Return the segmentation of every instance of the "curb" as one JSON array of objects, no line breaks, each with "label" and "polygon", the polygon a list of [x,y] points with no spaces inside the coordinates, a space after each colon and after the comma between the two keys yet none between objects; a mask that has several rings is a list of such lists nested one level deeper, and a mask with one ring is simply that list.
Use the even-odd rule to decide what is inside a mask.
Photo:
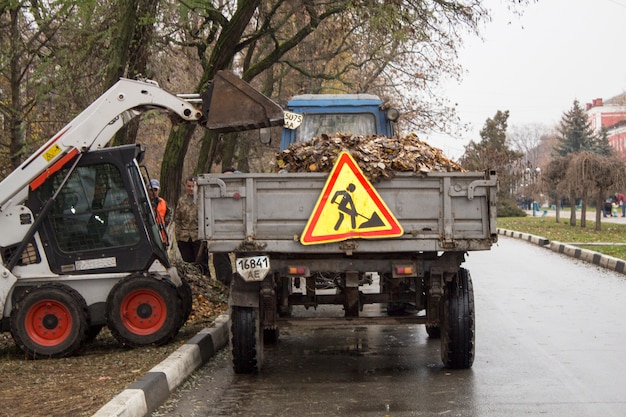
[{"label": "curb", "polygon": [[192,374],[198,368],[203,365],[218,351],[228,343],[228,314],[223,314],[217,317],[213,326],[202,330],[147,373],[115,397],[96,412],[92,417],[139,417],[148,416],[169,398],[170,394]]},{"label": "curb", "polygon": [[497,228],[498,233],[506,236],[513,237],[523,240],[525,240],[540,246],[546,246],[551,242],[546,238],[520,232]]},{"label": "curb", "polygon": [[586,249],[583,249],[576,246],[555,241],[550,241],[546,238],[510,230],[497,228],[497,233],[502,235],[516,238],[528,241],[541,247],[547,248],[556,253],[558,253],[590,263],[619,273],[626,274],[626,261]]}]

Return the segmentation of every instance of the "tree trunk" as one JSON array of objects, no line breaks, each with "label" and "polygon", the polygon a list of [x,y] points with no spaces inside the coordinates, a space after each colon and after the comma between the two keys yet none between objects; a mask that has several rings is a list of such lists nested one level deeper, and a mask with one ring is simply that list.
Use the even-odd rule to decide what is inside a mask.
[{"label": "tree trunk", "polygon": [[250,172],[249,161],[250,149],[250,145],[251,135],[245,135],[239,138],[238,142],[237,151],[236,167],[239,171],[244,172]]},{"label": "tree trunk", "polygon": [[10,38],[11,50],[9,66],[10,78],[10,90],[11,100],[8,104],[11,110],[7,119],[6,126],[10,136],[9,154],[11,169],[17,168],[23,160],[23,156],[26,150],[26,138],[25,133],[23,108],[21,92],[25,88],[22,83],[24,79],[21,75],[23,70],[20,65],[20,38],[19,25],[20,7],[16,6],[15,8],[10,10]]},{"label": "tree trunk", "polygon": [[583,193],[581,199],[581,228],[586,228],[586,221],[587,201],[586,203],[587,198],[587,194],[586,189],[583,189]]},{"label": "tree trunk", "polygon": [[[198,157],[198,160],[195,171],[198,173],[207,173],[211,172],[211,168],[216,159],[218,152],[221,152],[220,147],[220,134],[214,133],[207,130],[204,134],[202,139],[200,153]],[[223,160],[222,161],[222,167],[224,167]]]},{"label": "tree trunk", "polygon": [[238,151],[239,147],[240,139],[240,135],[236,133],[232,133],[223,136],[221,150],[222,148],[222,168],[231,167],[236,167],[234,162],[240,160],[241,157],[246,158],[248,155],[243,155]]},{"label": "tree trunk", "polygon": [[603,196],[605,191],[604,189],[600,189],[597,195],[596,200],[596,213],[595,220],[596,222],[595,227],[595,231],[601,231],[602,229],[601,221],[603,208],[604,200]]},{"label": "tree trunk", "polygon": [[[134,78],[140,75],[148,78],[147,70],[148,56],[154,30],[153,25],[157,11],[158,0],[119,0],[120,16],[117,27],[118,36],[114,38],[114,41],[110,50],[110,64],[107,70],[105,88],[107,89],[118,81],[120,77]],[[113,145],[131,144],[135,143],[139,125],[139,119],[135,118],[121,129],[117,133],[112,141]]]},{"label": "tree trunk", "polygon": [[[261,0],[250,0],[244,2],[240,2],[237,10],[230,21],[224,27],[212,51],[196,90],[201,91],[205,90],[218,71],[229,67],[236,53],[241,36],[259,4]],[[162,167],[161,178],[168,188],[164,190],[171,201],[177,201],[180,190],[180,182],[182,178],[183,164],[195,125],[191,128],[184,125],[176,131],[172,130],[168,139]],[[217,135],[207,133],[203,139],[199,157],[203,162],[199,161],[196,167],[196,172],[209,170],[213,158],[208,156],[215,150],[215,143],[218,139]]]},{"label": "tree trunk", "polygon": [[161,166],[161,183],[162,197],[173,207],[174,207],[180,195],[182,186],[181,185],[184,161],[190,142],[197,125],[190,123],[184,123],[172,128],[165,149]]},{"label": "tree trunk", "polygon": [[570,205],[571,206],[570,213],[570,226],[576,226],[576,196],[574,191],[570,191],[569,195]]},{"label": "tree trunk", "polygon": [[556,208],[555,219],[556,223],[560,223],[560,218],[561,206],[560,201],[561,203],[561,197],[557,194],[556,198],[555,207]]}]

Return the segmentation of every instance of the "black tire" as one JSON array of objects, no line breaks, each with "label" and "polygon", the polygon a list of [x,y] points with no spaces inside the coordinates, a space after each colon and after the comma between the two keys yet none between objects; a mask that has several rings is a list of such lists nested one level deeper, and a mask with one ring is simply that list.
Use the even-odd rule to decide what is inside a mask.
[{"label": "black tire", "polygon": [[56,284],[43,284],[25,290],[13,307],[10,319],[10,329],[17,346],[31,359],[50,358],[57,358],[72,355],[81,347],[87,335],[89,319],[86,302],[77,291],[64,285]]},{"label": "black tire", "polygon": [[111,291],[107,299],[106,320],[113,336],[123,345],[131,347],[137,347],[149,345],[162,345],[167,343],[175,337],[183,323],[184,311],[179,293],[172,283],[147,276],[129,276],[118,282]]},{"label": "black tire", "polygon": [[270,345],[278,343],[279,339],[279,331],[278,327],[273,329],[264,329],[264,331],[263,340],[265,345]]},{"label": "black tire", "polygon": [[441,329],[439,325],[427,325],[425,326],[427,334],[430,338],[437,339],[441,337]]},{"label": "black tire", "polygon": [[243,307],[233,306],[231,309],[231,346],[233,358],[233,364],[235,373],[240,374],[249,374],[258,372],[262,366],[263,344],[263,332],[260,330],[258,309],[250,307]]},{"label": "black tire", "polygon": [[85,339],[85,343],[88,343],[94,341],[97,337],[104,326],[105,325],[90,325],[88,328],[87,334]]},{"label": "black tire", "polygon": [[220,252],[216,252],[212,254],[213,256],[213,264],[215,271],[216,275],[216,279],[226,286],[230,286],[232,279],[233,271],[230,257],[230,253]]},{"label": "black tire", "polygon": [[181,277],[182,284],[177,289],[179,297],[181,301],[183,312],[181,319],[182,321],[179,327],[181,327],[185,324],[189,317],[192,311],[193,300],[193,296],[192,289],[190,285],[184,277]]},{"label": "black tire", "polygon": [[449,368],[456,369],[466,369],[472,366],[474,359],[474,349],[475,321],[473,287],[469,271],[461,268],[457,275],[457,279],[446,285],[445,298],[443,303],[441,329],[441,357],[444,365]]}]

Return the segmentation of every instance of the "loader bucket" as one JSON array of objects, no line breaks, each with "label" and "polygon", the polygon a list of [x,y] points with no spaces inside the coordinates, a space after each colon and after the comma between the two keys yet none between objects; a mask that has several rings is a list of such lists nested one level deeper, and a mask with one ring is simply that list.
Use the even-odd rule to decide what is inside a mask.
[{"label": "loader bucket", "polygon": [[229,71],[218,71],[213,81],[207,90],[202,96],[203,102],[203,114],[206,119],[206,127],[212,131],[223,133],[247,130],[283,125],[284,117],[283,109],[273,101],[259,92],[250,85]]}]

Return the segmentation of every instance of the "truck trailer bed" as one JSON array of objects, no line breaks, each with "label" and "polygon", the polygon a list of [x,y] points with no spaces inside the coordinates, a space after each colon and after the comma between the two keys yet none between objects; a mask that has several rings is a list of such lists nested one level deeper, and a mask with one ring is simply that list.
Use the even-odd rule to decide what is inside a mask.
[{"label": "truck trailer bed", "polygon": [[324,187],[329,174],[323,173],[228,174],[203,174],[198,177],[198,202],[200,217],[203,221],[199,228],[200,238],[206,241],[210,252],[253,252],[297,254],[362,254],[388,252],[416,252],[488,250],[497,239],[496,226],[496,178],[494,172],[436,172],[422,173],[400,172],[390,179],[383,179],[372,185],[405,231],[402,236],[382,239],[351,239],[343,241],[310,245],[300,244],[300,237]]}]

